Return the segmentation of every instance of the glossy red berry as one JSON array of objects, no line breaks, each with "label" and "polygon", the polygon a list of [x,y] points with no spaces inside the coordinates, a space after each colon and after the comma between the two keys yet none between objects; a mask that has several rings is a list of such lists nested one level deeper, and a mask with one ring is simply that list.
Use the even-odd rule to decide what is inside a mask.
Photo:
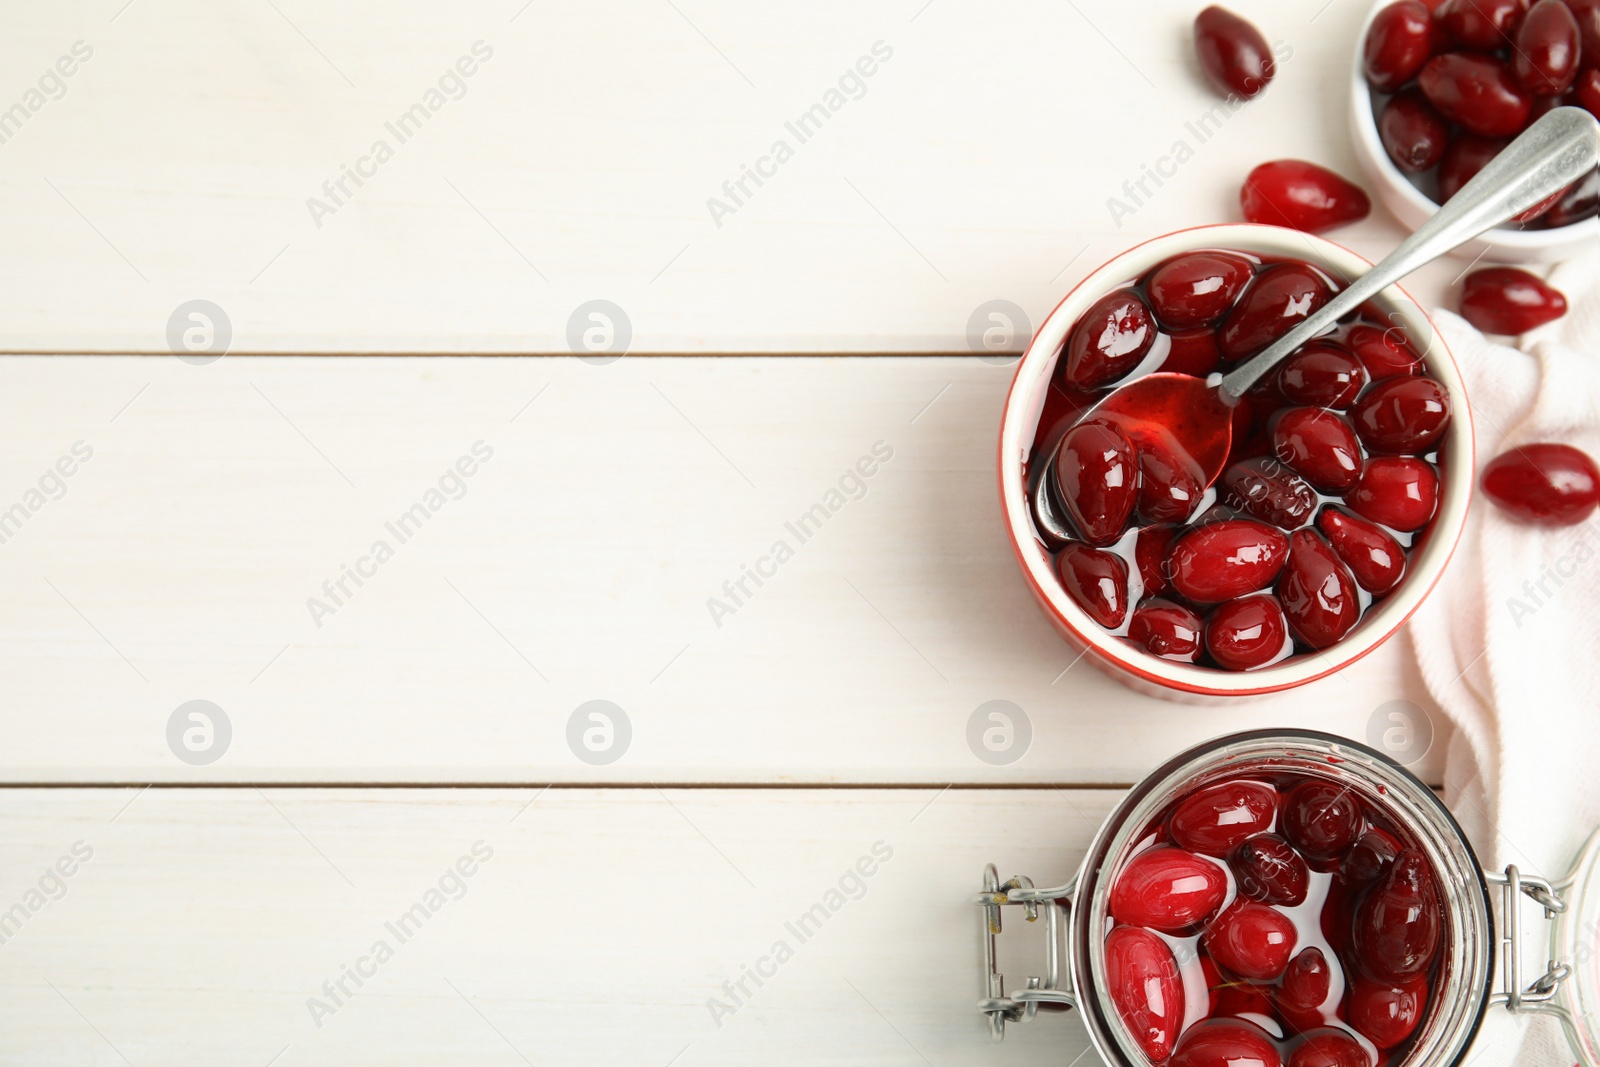
[{"label": "glossy red berry", "polygon": [[1253,267],[1250,261],[1234,253],[1218,251],[1201,251],[1180,256],[1162,265],[1151,276],[1146,288],[1150,304],[1159,322],[1169,330],[1182,330],[1215,323],[1228,311],[1253,275]]},{"label": "glossy red berry", "polygon": [[1214,603],[1231,599],[1269,586],[1276,578],[1287,558],[1288,540],[1281,531],[1253,520],[1233,519],[1199,527],[1179,538],[1171,551],[1171,578],[1175,590],[1195,603]]},{"label": "glossy red berry", "polygon": [[1154,433],[1141,433],[1134,436],[1141,476],[1136,509],[1143,523],[1183,523],[1193,514],[1204,491],[1204,473],[1197,462],[1169,448],[1161,437]]},{"label": "glossy red berry", "polygon": [[1309,873],[1305,862],[1283,838],[1275,834],[1263,833],[1244,840],[1229,860],[1240,895],[1248,899],[1263,903],[1293,907],[1303,903],[1308,891]]},{"label": "glossy red berry", "polygon": [[1373,1067],[1372,1058],[1361,1044],[1347,1032],[1338,1028],[1326,1027],[1307,1032],[1290,1056],[1287,1067]]},{"label": "glossy red berry", "polygon": [[1327,543],[1314,530],[1302,529],[1290,535],[1290,555],[1277,587],[1278,598],[1293,634],[1300,643],[1316,649],[1328,648],[1344,637],[1360,619],[1362,610],[1354,579]]},{"label": "glossy red berry", "polygon": [[1451,140],[1440,162],[1438,181],[1441,202],[1449,200],[1510,143],[1510,139],[1503,137],[1487,137],[1461,131]]},{"label": "glossy red berry", "polygon": [[1246,221],[1287,227],[1313,233],[1318,233],[1365,218],[1370,212],[1370,200],[1364,191],[1343,177],[1326,168],[1302,160],[1280,160],[1261,164],[1250,172],[1241,190],[1241,203]]},{"label": "glossy red berry", "polygon": [[1108,629],[1118,629],[1122,624],[1128,611],[1128,565],[1122,558],[1108,551],[1074,543],[1066,546],[1056,558],[1057,572],[1064,588],[1076,603],[1099,624]]},{"label": "glossy red berry", "polygon": [[1450,39],[1462,47],[1479,51],[1493,51],[1509,47],[1512,43],[1511,36],[1514,27],[1526,8],[1528,0],[1446,0],[1435,10],[1435,17],[1439,19]]},{"label": "glossy red berry", "polygon": [[1356,431],[1344,417],[1318,407],[1298,407],[1284,410],[1276,417],[1273,427],[1273,449],[1278,458],[1291,467],[1317,489],[1336,494],[1346,492],[1355,482],[1362,471],[1363,457]]},{"label": "glossy red berry", "polygon": [[1346,855],[1341,865],[1339,875],[1346,884],[1356,887],[1365,887],[1386,874],[1400,850],[1399,842],[1387,831],[1374,827],[1366,830]]},{"label": "glossy red berry", "polygon": [[1390,159],[1405,173],[1418,174],[1430,170],[1441,162],[1450,141],[1450,129],[1448,124],[1419,91],[1411,89],[1392,96],[1379,115],[1378,128],[1380,139]]},{"label": "glossy red berry", "polygon": [[1576,103],[1600,119],[1600,69],[1584,70],[1577,80],[1575,87]]},{"label": "glossy red berry", "polygon": [[1184,532],[1182,527],[1175,525],[1152,525],[1140,530],[1135,543],[1135,560],[1143,585],[1143,595],[1147,597],[1159,596],[1170,587],[1170,569],[1168,561],[1171,546],[1178,536]]},{"label": "glossy red berry", "polygon": [[1277,1046],[1264,1030],[1249,1021],[1229,1018],[1216,1018],[1203,1021],[1189,1028],[1182,1036],[1170,1061],[1173,1067],[1282,1067],[1282,1059]]},{"label": "glossy red berry", "polygon": [[1225,358],[1236,360],[1259,352],[1322,307],[1333,294],[1325,277],[1306,264],[1285,263],[1269,267],[1258,274],[1223,322],[1218,335],[1219,348]]},{"label": "glossy red berry", "polygon": [[1350,943],[1350,930],[1356,901],[1354,890],[1336,876],[1330,883],[1328,894],[1320,914],[1320,928],[1327,943],[1343,958],[1348,955]]},{"label": "glossy red berry", "polygon": [[1532,106],[1532,96],[1517,80],[1509,64],[1493,56],[1475,53],[1458,52],[1432,57],[1419,73],[1418,84],[1430,103],[1446,119],[1457,123],[1474,133],[1491,137],[1516,135],[1528,123]]},{"label": "glossy red berry", "polygon": [[1174,954],[1166,942],[1147,930],[1129,926],[1118,926],[1105,940],[1106,987],[1123,1023],[1152,1063],[1163,1063],[1172,1053],[1185,1017],[1185,1001],[1183,984]]},{"label": "glossy red berry", "polygon": [[1064,378],[1069,386],[1082,390],[1092,389],[1115,380],[1133,370],[1143,359],[1155,342],[1158,331],[1142,298],[1131,289],[1113,291],[1096,301],[1074,326],[1065,347]]},{"label": "glossy red berry", "polygon": [[[1600,169],[1596,169],[1566,189],[1545,217],[1547,224],[1553,228],[1581,222],[1600,214]],[[1600,75],[1596,75],[1597,91],[1600,91]]]},{"label": "glossy red berry", "polygon": [[1269,987],[1261,986],[1242,981],[1235,981],[1224,984],[1219,993],[1218,1005],[1214,1015],[1225,1017],[1243,1017],[1253,1015],[1271,1018],[1273,1010],[1272,1002],[1266,991]]},{"label": "glossy red berry", "polygon": [[1293,403],[1336,409],[1348,408],[1367,383],[1367,374],[1361,363],[1347,350],[1331,342],[1313,341],[1289,358],[1281,367],[1278,380],[1280,393]]},{"label": "glossy red berry", "polygon": [[1214,4],[1201,11],[1194,23],[1195,44],[1201,67],[1213,87],[1224,96],[1233,94],[1249,100],[1263,90],[1275,74],[1275,64],[1270,47],[1260,31],[1248,21]]},{"label": "glossy red berry", "polygon": [[1287,625],[1283,612],[1275,597],[1269,594],[1259,594],[1228,601],[1215,609],[1207,621],[1205,635],[1207,650],[1215,661],[1225,669],[1243,671],[1265,666],[1282,657],[1289,649]]},{"label": "glossy red berry", "polygon": [[1401,327],[1391,327],[1387,330],[1366,324],[1358,324],[1350,329],[1345,339],[1349,348],[1362,364],[1371,380],[1378,381],[1394,377],[1419,374],[1422,370],[1421,361]]},{"label": "glossy red berry", "polygon": [[1209,327],[1201,327],[1195,329],[1177,332],[1169,335],[1170,344],[1169,349],[1160,369],[1167,372],[1182,373],[1203,378],[1219,368],[1222,363],[1215,330]]},{"label": "glossy red berry", "polygon": [[1218,864],[1182,849],[1169,846],[1155,846],[1135,855],[1117,876],[1110,895],[1109,906],[1112,916],[1119,922],[1169,933],[1183,933],[1215,916],[1223,901],[1228,887],[1225,874]]},{"label": "glossy red berry", "polygon": [[1365,824],[1358,797],[1348,788],[1331,782],[1308,781],[1296,786],[1286,797],[1281,811],[1280,832],[1313,864],[1326,865],[1341,858],[1356,842]]},{"label": "glossy red berry", "polygon": [[1438,474],[1427,461],[1411,457],[1383,457],[1369,459],[1360,478],[1346,498],[1347,504],[1358,514],[1379,524],[1404,532],[1419,530],[1429,522],[1436,511],[1438,499]]},{"label": "glossy red berry", "polygon": [[1169,832],[1176,843],[1191,851],[1218,857],[1226,857],[1248,838],[1265,831],[1271,826],[1277,810],[1278,794],[1275,788],[1265,783],[1240,780],[1232,780],[1201,789],[1177,804],[1169,823]]},{"label": "glossy red berry", "polygon": [[1426,976],[1420,976],[1398,983],[1389,983],[1356,976],[1352,984],[1349,1005],[1349,1023],[1381,1050],[1387,1050],[1400,1044],[1414,1032],[1422,1019],[1427,1000],[1428,986]]},{"label": "glossy red berry", "polygon": [[1373,87],[1383,93],[1393,93],[1412,80],[1431,56],[1435,32],[1432,16],[1427,5],[1418,0],[1400,0],[1382,9],[1372,20],[1364,46],[1364,73]]},{"label": "glossy red berry", "polygon": [[1142,602],[1135,611],[1129,628],[1128,639],[1154,656],[1179,662],[1190,663],[1196,662],[1202,648],[1203,620],[1190,608],[1162,598],[1149,598]]},{"label": "glossy red berry", "polygon": [[1350,414],[1356,433],[1368,450],[1376,453],[1420,455],[1434,450],[1448,427],[1451,415],[1450,399],[1442,384],[1431,378],[1414,376],[1387,380],[1373,387],[1356,405]]},{"label": "glossy red berry", "polygon": [[1307,481],[1282,461],[1266,456],[1238,461],[1227,469],[1220,480],[1221,498],[1226,505],[1284,529],[1294,529],[1308,522],[1316,505],[1315,492]]},{"label": "glossy red berry", "polygon": [[1391,592],[1405,574],[1407,561],[1405,550],[1393,537],[1377,525],[1330,506],[1322,511],[1317,523],[1329,540],[1331,546],[1360,586],[1376,596]]},{"label": "glossy red berry", "polygon": [[1465,280],[1460,306],[1462,316],[1470,323],[1486,333],[1509,335],[1521,334],[1559,318],[1567,312],[1567,301],[1564,295],[1537,276],[1518,268],[1494,267],[1473,271]]},{"label": "glossy red berry", "polygon": [[1580,34],[1580,68],[1585,69],[1600,67],[1600,0],[1565,0],[1577,23]]},{"label": "glossy red berry", "polygon": [[1523,18],[1516,31],[1512,56],[1514,70],[1523,87],[1535,95],[1547,97],[1559,96],[1571,87],[1579,70],[1580,52],[1580,29],[1572,10],[1561,0],[1537,0]]},{"label": "glossy red berry", "polygon": [[1592,515],[1600,501],[1600,470],[1593,459],[1576,448],[1559,443],[1538,443],[1516,448],[1497,457],[1485,467],[1481,481],[1484,492],[1495,504],[1520,521],[1536,525],[1563,526],[1582,522]]},{"label": "glossy red berry", "polygon": [[1283,974],[1296,947],[1298,932],[1289,917],[1275,908],[1242,898],[1234,902],[1208,927],[1202,939],[1206,950],[1222,968],[1243,978],[1270,982]]},{"label": "glossy red berry", "polygon": [[1313,946],[1303,950],[1292,959],[1283,976],[1279,992],[1279,1003],[1306,1012],[1320,1009],[1328,999],[1332,985],[1333,968],[1321,950]]},{"label": "glossy red berry", "polygon": [[1139,496],[1139,468],[1134,445],[1117,425],[1105,419],[1094,418],[1075,426],[1063,439],[1055,464],[1056,487],[1073,523],[1086,541],[1098,547],[1113,544],[1121,537]]}]

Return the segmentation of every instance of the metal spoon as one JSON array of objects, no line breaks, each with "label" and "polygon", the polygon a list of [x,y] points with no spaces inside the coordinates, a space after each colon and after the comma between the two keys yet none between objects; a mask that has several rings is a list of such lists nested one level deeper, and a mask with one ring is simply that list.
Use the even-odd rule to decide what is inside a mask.
[{"label": "metal spoon", "polygon": [[[1429,262],[1536,205],[1586,175],[1600,163],[1600,121],[1583,108],[1565,106],[1547,112],[1500,153],[1433,216],[1371,270],[1353,280],[1329,302],[1259,354],[1225,376],[1203,379],[1178,373],[1152,373],[1117,388],[1081,416],[1079,421],[1104,415],[1125,423],[1159,426],[1175,446],[1198,464],[1207,487],[1220,475],[1231,446],[1233,408],[1246,391],[1292,353],[1385,288]],[[1036,490],[1034,512],[1041,528],[1054,537],[1071,537],[1059,503]],[[1039,490],[1051,489],[1059,442],[1044,464]]]}]

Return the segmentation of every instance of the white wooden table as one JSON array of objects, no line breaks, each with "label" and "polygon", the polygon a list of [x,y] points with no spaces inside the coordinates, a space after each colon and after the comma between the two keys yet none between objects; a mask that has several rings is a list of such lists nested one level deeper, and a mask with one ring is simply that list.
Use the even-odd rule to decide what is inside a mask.
[{"label": "white wooden table", "polygon": [[[982,863],[1063,879],[1121,788],[1185,745],[1232,729],[1295,724],[1367,739],[1399,701],[1438,731],[1414,769],[1437,782],[1447,736],[1399,639],[1334,679],[1256,703],[1196,709],[1137,696],[1076,661],[1032,605],[1007,550],[996,507],[992,447],[1010,367],[971,355],[967,321],[988,300],[1010,300],[1036,325],[1070,284],[1115,251],[1171,228],[1234,218],[1240,176],[1264,158],[1303,156],[1354,174],[1338,93],[1363,3],[1234,4],[1294,50],[1269,94],[1241,110],[1132,215],[1115,221],[1106,204],[1215,104],[1188,52],[1193,4],[942,0],[770,7],[697,0],[315,5],[298,0],[101,0],[11,8],[0,36],[0,195],[6,209],[0,355],[0,737],[0,1063],[676,1063],[1071,1064],[1086,1045],[1074,1019],[1038,1021],[992,1049],[979,1019],[974,890]],[[572,358],[568,322],[593,299],[622,308],[632,338],[621,360]],[[982,761],[967,743],[969,721],[990,700],[1021,708],[1029,734],[1004,764]],[[189,301],[208,300],[222,359],[172,357],[168,321]],[[1378,214],[1336,237],[1378,257],[1399,232]],[[841,504],[801,543],[788,526],[837,490]],[[1411,287],[1431,302],[1447,301],[1457,266],[1443,265]],[[831,900],[830,920],[802,943],[785,924]],[[804,142],[786,127],[822,104]],[[871,478],[840,480],[868,456]]]}]

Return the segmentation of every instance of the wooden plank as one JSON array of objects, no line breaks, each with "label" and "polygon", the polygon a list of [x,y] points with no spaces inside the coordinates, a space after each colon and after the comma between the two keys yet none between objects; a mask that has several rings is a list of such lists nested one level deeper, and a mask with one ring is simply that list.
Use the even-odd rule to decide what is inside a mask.
[{"label": "wooden plank", "polygon": [[[993,1048],[974,1007],[980,989],[976,910],[966,903],[987,860],[1043,878],[1066,878],[1117,793],[1098,791],[437,790],[0,790],[0,907],[24,906],[5,928],[0,1063],[324,1064],[381,1063],[801,1063],[902,1064],[913,1062],[1068,1064],[1087,1044],[1072,1017],[1040,1019]],[[735,1006],[722,987],[758,964],[772,976]],[[1004,945],[1018,984],[1041,949],[1018,936]],[[794,933],[789,926],[820,902],[829,914]],[[362,983],[323,989],[357,967],[368,973]],[[794,951],[783,963],[762,962],[781,940]],[[65,856],[70,877],[44,877]],[[393,952],[381,964],[371,952],[380,940]],[[425,909],[404,928],[395,924],[417,904]]]},{"label": "wooden plank", "polygon": [[[1071,283],[1106,258],[1150,236],[1197,224],[1236,220],[1242,175],[1265,158],[1304,157],[1359,177],[1347,136],[1343,89],[1365,3],[1233,5],[1290,50],[1270,91],[1233,114],[1200,79],[1187,30],[1194,8],[1184,0],[968,3],[958,0],[810,4],[785,11],[721,0],[544,5],[520,1],[315,5],[304,0],[222,7],[199,0],[74,0],[11,12],[0,60],[15,76],[0,93],[0,110],[23,100],[65,55],[75,73],[48,85],[19,128],[0,127],[0,200],[8,218],[0,350],[167,352],[167,324],[180,304],[204,298],[224,309],[236,351],[568,352],[568,320],[588,300],[607,299],[626,311],[636,352],[968,351],[967,323],[979,305],[1000,298],[1021,306],[1035,327]],[[1335,236],[1369,257],[1386,253],[1401,231],[1380,211]],[[1427,301],[1441,299],[1459,266],[1441,265],[1416,284]],[[403,138],[389,127],[428,101],[439,106]],[[820,104],[827,122],[801,138],[789,126]],[[781,164],[764,162],[782,140],[794,153]],[[745,177],[747,166],[771,172],[759,188]],[[393,158],[363,163],[383,140]],[[344,174],[357,166],[370,173],[358,187]],[[461,60],[475,73],[449,81]]]},{"label": "wooden plank", "polygon": [[[923,782],[1131,782],[1180,747],[1229,730],[1296,724],[1368,739],[1399,700],[1439,733],[1417,770],[1437,782],[1446,735],[1399,639],[1331,680],[1261,701],[1201,709],[1136,695],[1082,663],[1046,624],[1020,581],[998,517],[992,442],[1010,370],[973,359],[628,359],[603,367],[568,359],[229,359],[198,367],[170,358],[8,358],[0,360],[0,514],[24,506],[0,548],[0,661],[6,781]],[[980,761],[966,739],[975,711],[992,700],[1013,701],[1031,721],[1031,744],[1008,766]],[[167,733],[177,708],[193,699],[214,702],[231,722],[231,742],[209,766],[180,761]],[[577,708],[595,699],[615,702],[631,723],[631,741],[609,765],[581,761],[567,733]],[[733,595],[724,587],[758,565],[772,576]],[[349,566],[370,572],[361,585],[328,592]],[[797,535],[792,527],[820,504],[827,521]],[[424,526],[391,530],[419,505]],[[783,541],[793,558],[763,563]],[[67,455],[72,477],[49,475]]]}]

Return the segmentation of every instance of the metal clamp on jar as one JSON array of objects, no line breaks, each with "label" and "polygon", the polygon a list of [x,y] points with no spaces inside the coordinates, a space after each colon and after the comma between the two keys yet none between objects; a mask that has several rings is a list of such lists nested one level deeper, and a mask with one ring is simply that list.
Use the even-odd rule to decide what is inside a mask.
[{"label": "metal clamp on jar", "polygon": [[[985,867],[982,890],[972,900],[980,909],[984,954],[983,995],[978,1004],[995,1041],[1002,1040],[1007,1023],[1032,1020],[1040,1009],[1079,1008],[1094,1049],[1113,1067],[1148,1067],[1153,1061],[1120,1016],[1108,990],[1105,942],[1115,923],[1109,908],[1112,884],[1130,858],[1152,845],[1152,827],[1182,799],[1219,783],[1252,779],[1320,780],[1334,783],[1371,811],[1380,812],[1430,864],[1443,915],[1437,957],[1427,977],[1427,1005],[1414,1033],[1393,1050],[1367,1049],[1379,1064],[1451,1067],[1462,1064],[1488,1008],[1553,1015],[1561,1021],[1580,1067],[1600,1067],[1600,839],[1593,835],[1564,878],[1552,882],[1508,866],[1503,873],[1485,873],[1455,820],[1432,790],[1388,757],[1347,739],[1306,731],[1261,731],[1222,737],[1180,754],[1133,788],[1097,831],[1077,875],[1063,885],[1039,888],[1023,875],[1002,882],[994,865]],[[1042,974],[1031,975],[1022,988],[1005,991],[996,943],[1005,910],[1016,906],[1030,923],[1044,918],[1045,947]],[[1198,967],[1198,941],[1167,937],[1179,949],[1176,959]],[[1539,944],[1544,973],[1527,981],[1523,959]],[[1523,911],[1541,908],[1549,934],[1536,934]],[[1296,1032],[1268,1034],[1287,1050],[1301,1038]]]}]

